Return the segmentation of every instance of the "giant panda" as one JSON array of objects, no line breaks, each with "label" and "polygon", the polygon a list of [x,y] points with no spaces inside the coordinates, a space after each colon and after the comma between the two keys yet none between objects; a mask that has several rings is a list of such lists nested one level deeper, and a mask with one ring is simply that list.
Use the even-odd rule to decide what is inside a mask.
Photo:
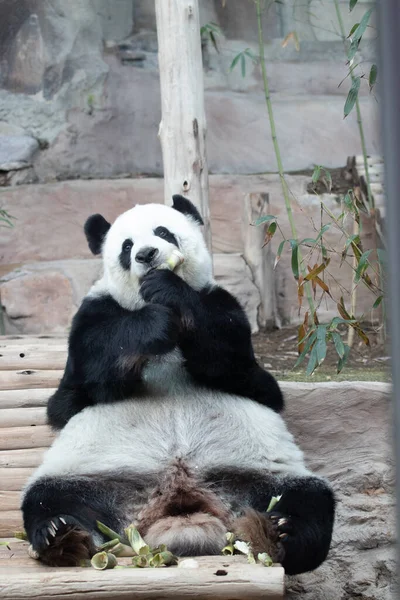
[{"label": "giant panda", "polygon": [[[291,574],[313,570],[325,560],[330,546],[335,508],[334,494],[328,482],[310,472],[282,417],[283,398],[276,380],[255,363],[248,320],[236,299],[213,281],[211,259],[201,232],[202,218],[193,204],[182,196],[174,196],[172,207],[157,204],[139,205],[119,216],[111,226],[100,214],[90,217],[84,227],[91,252],[103,255],[103,275],[92,287],[75,316],[70,333],[67,365],[60,386],[48,403],[48,422],[59,434],[23,490],[22,506],[24,525],[34,553],[45,563],[54,566],[77,565],[105,541],[95,522],[100,521],[122,534],[127,525],[134,522],[147,543],[153,547],[164,544],[178,556],[218,554],[225,544],[228,530],[252,545],[254,552],[267,552]],[[174,271],[163,267],[174,249],[179,249],[184,261]],[[266,512],[271,496],[282,496],[272,511]]]}]

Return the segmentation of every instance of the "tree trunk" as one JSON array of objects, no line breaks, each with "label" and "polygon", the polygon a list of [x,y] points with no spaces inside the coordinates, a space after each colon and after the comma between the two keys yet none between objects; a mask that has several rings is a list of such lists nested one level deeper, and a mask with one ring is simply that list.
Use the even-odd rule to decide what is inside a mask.
[{"label": "tree trunk", "polygon": [[205,224],[204,233],[207,245],[211,252],[211,237],[208,195],[208,175],[205,144],[206,130],[206,123],[204,107],[204,92],[198,0],[156,0],[156,11],[161,94],[162,116],[159,132],[163,155],[165,203],[171,206],[173,194],[181,194],[188,198],[195,204],[203,218]]}]

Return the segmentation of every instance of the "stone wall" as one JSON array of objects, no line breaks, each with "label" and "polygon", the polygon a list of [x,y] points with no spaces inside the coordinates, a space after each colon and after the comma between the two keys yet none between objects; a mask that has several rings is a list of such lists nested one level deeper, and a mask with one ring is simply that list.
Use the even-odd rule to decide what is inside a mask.
[{"label": "stone wall", "polygon": [[[84,275],[79,261],[90,259],[82,233],[83,222],[90,212],[102,211],[111,218],[137,202],[160,201],[162,181],[153,178],[162,176],[162,156],[157,134],[160,117],[160,100],[154,3],[143,0],[2,0],[0,32],[0,185],[4,185],[0,205],[17,218],[14,230],[0,229],[0,258],[7,276],[2,287],[2,303],[5,308],[7,331],[62,330],[82,297],[73,290],[85,290],[91,279]],[[296,173],[320,163],[328,167],[343,167],[348,156],[361,153],[355,113],[342,120],[344,101],[350,84],[342,44],[332,32],[335,15],[332,0],[287,1],[273,4],[263,17],[269,77],[278,133],[285,170],[295,173],[290,177],[297,223],[301,237],[310,237],[310,219],[319,220],[319,206],[306,190],[310,178]],[[243,198],[247,192],[267,192],[283,231],[289,232],[278,176],[258,66],[248,61],[244,79],[239,69],[229,70],[234,56],[246,47],[257,53],[257,28],[255,14],[248,0],[236,0],[223,6],[220,0],[201,0],[201,23],[216,22],[223,33],[217,37],[218,53],[208,39],[203,40],[206,109],[208,125],[207,149],[211,182],[211,204],[215,253],[243,253],[241,226]],[[29,278],[26,290],[33,284],[32,261],[41,274],[50,273],[45,289],[56,275],[65,277],[66,260],[69,264],[62,317],[49,319],[44,305],[37,301],[34,308],[23,305],[22,274]],[[297,320],[296,291],[290,271],[290,255],[285,253],[276,272],[278,307],[282,322]],[[378,108],[366,85],[361,85],[360,96],[368,151],[375,154],[380,150]],[[234,282],[243,268],[248,275],[242,291],[245,306],[253,286],[252,277],[242,264],[222,257],[216,261],[235,271],[224,276]],[[351,16],[346,1],[340,1],[347,29],[373,3],[360,0]],[[370,27],[362,44],[362,60],[366,73],[375,56]],[[360,292],[359,314],[368,312],[372,303],[369,293]],[[334,268],[333,273],[347,288],[350,284],[350,270]],[[282,39],[295,29],[300,40],[299,51],[291,41],[283,48]],[[322,309],[322,316],[331,317],[335,306],[330,300]],[[256,294],[251,321],[256,329],[254,313],[261,298]],[[343,243],[339,236],[329,233],[331,243]],[[335,198],[329,198],[332,209],[338,208]],[[37,279],[37,291],[44,279]],[[9,265],[18,264],[17,272]],[[62,261],[60,269],[53,262]]]}]

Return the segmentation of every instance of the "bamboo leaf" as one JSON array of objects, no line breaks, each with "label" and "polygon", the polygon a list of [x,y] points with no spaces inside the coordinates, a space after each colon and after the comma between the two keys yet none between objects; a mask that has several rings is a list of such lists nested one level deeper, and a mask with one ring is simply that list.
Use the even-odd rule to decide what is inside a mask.
[{"label": "bamboo leaf", "polygon": [[324,225],[319,232],[316,239],[318,241],[323,236],[326,231],[328,231],[332,224],[333,223],[328,223]]},{"label": "bamboo leaf", "polygon": [[290,40],[292,40],[295,46],[297,52],[299,52],[300,48],[299,40],[296,31],[292,31],[288,33],[284,39],[281,44],[282,48],[285,48],[288,44]]},{"label": "bamboo leaf", "polygon": [[308,327],[308,317],[309,315],[308,310],[305,314],[303,322],[299,327],[298,334],[298,350],[300,355],[303,351],[305,346],[305,342],[303,340],[305,339]]},{"label": "bamboo leaf", "polygon": [[241,52],[235,56],[230,66],[230,69],[228,70],[232,71],[235,67],[240,59],[242,55],[242,52]]},{"label": "bamboo leaf", "polygon": [[374,303],[372,308],[374,309],[378,308],[382,301],[384,297],[383,295],[382,295],[378,297]]},{"label": "bamboo leaf", "polygon": [[245,77],[246,73],[246,62],[244,53],[242,53],[241,58],[241,73],[243,78]]},{"label": "bamboo leaf", "polygon": [[360,23],[355,23],[351,29],[349,33],[348,38],[352,38],[351,37],[357,28],[358,28],[359,24]]},{"label": "bamboo leaf", "polygon": [[358,96],[358,92],[360,87],[360,77],[355,77],[352,84],[351,88],[348,93],[344,108],[344,119],[348,116],[352,110],[356,102]]},{"label": "bamboo leaf", "polygon": [[349,0],[349,8],[350,12],[353,10],[356,5],[358,1],[359,0]]},{"label": "bamboo leaf", "polygon": [[294,366],[294,368],[298,367],[302,362],[307,354],[308,353],[315,342],[317,337],[317,334],[315,330],[311,330],[308,335],[308,337],[303,350],[297,360]]},{"label": "bamboo leaf", "polygon": [[335,347],[337,353],[339,357],[340,358],[344,358],[343,357],[345,353],[345,347],[341,337],[339,333],[337,332],[332,332],[332,337]]},{"label": "bamboo leaf", "polygon": [[296,280],[296,282],[299,278],[299,270],[298,249],[298,244],[297,240],[292,239],[288,241],[291,243],[292,252],[292,256],[291,265],[293,274]]},{"label": "bamboo leaf", "polygon": [[328,191],[331,192],[332,188],[332,178],[330,173],[331,172],[326,169],[324,169],[325,176],[328,182]]},{"label": "bamboo leaf", "polygon": [[276,216],[272,215],[265,215],[256,219],[254,225],[257,226],[261,225],[272,220],[276,220]]},{"label": "bamboo leaf", "polygon": [[320,265],[315,266],[308,274],[304,279],[305,281],[309,281],[313,279],[327,267],[330,261],[329,262],[329,259],[327,263],[323,263]]},{"label": "bamboo leaf", "polygon": [[269,226],[265,235],[263,246],[264,247],[270,242],[272,238],[275,233],[277,228],[277,224],[276,222],[272,222]]},{"label": "bamboo leaf", "polygon": [[317,242],[317,240],[313,238],[304,238],[300,243],[300,245],[307,244],[316,244]]},{"label": "bamboo leaf", "polygon": [[343,199],[344,204],[348,210],[350,212],[354,212],[354,205],[352,197],[352,190],[349,190],[346,194]]},{"label": "bamboo leaf", "polygon": [[303,281],[303,277],[301,276],[300,275],[298,282],[298,314],[300,315],[301,308],[304,295]]},{"label": "bamboo leaf", "polygon": [[370,89],[371,91],[376,82],[377,78],[377,74],[378,72],[377,67],[374,63],[371,67],[369,75],[369,83]]},{"label": "bamboo leaf", "polygon": [[314,345],[310,355],[309,361],[307,366],[306,373],[308,376],[312,375],[312,374],[317,366],[318,359],[317,358],[317,352],[316,345]]},{"label": "bamboo leaf", "polygon": [[317,183],[320,177],[321,170],[321,166],[320,165],[316,165],[318,166],[315,166],[314,171],[312,175],[312,183]]},{"label": "bamboo leaf", "polygon": [[332,330],[336,328],[338,324],[344,324],[348,325],[350,323],[356,323],[356,320],[343,319],[343,318],[338,317],[334,317],[331,322],[329,326],[329,329]]},{"label": "bamboo leaf", "polygon": [[358,283],[368,265],[368,259],[372,251],[371,249],[366,251],[361,255],[361,256],[358,262],[358,265],[355,273],[355,277],[354,279],[355,283]]},{"label": "bamboo leaf", "polygon": [[248,47],[244,52],[244,54],[250,58],[253,62],[254,63],[258,63],[258,58]]},{"label": "bamboo leaf", "polygon": [[360,42],[360,40],[353,39],[350,46],[347,56],[349,61],[351,61],[354,57],[358,50]]},{"label": "bamboo leaf", "polygon": [[371,8],[364,14],[357,28],[354,32],[353,36],[353,40],[357,40],[360,41],[368,25],[369,20],[373,10],[373,8]]},{"label": "bamboo leaf", "polygon": [[274,266],[273,268],[275,269],[281,257],[284,245],[288,240],[282,240],[282,241],[279,245],[276,257],[274,262]]},{"label": "bamboo leaf", "polygon": [[342,318],[346,321],[351,321],[352,319],[346,309],[344,303],[343,297],[341,297],[339,302],[337,305],[338,311]]},{"label": "bamboo leaf", "polygon": [[344,352],[343,356],[339,359],[337,369],[337,373],[339,374],[345,365],[347,361],[350,351],[350,347],[346,344],[344,344]]},{"label": "bamboo leaf", "polygon": [[317,284],[331,297],[332,297],[327,284],[317,276],[313,281]]}]

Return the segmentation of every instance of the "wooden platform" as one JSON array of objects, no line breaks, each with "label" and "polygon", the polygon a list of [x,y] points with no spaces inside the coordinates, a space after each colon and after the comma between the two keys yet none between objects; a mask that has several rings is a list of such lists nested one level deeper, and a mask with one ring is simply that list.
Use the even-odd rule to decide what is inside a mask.
[{"label": "wooden platform", "polygon": [[[185,568],[184,560],[176,567],[153,569],[136,569],[99,571],[89,568],[49,568],[30,558],[27,553],[28,543],[13,539],[14,532],[22,529],[22,517],[19,509],[21,489],[31,473],[40,463],[44,452],[53,439],[53,435],[45,423],[45,409],[47,401],[61,379],[67,356],[67,342],[65,337],[53,336],[2,336],[0,340],[0,537],[9,544],[0,546],[0,599],[5,600],[33,599],[38,600],[64,599],[77,600],[118,600],[122,599],[153,600],[172,599],[243,600],[280,599],[284,597],[284,572],[281,566],[267,567],[248,564],[245,557],[196,557],[197,568]],[[129,559],[119,559],[119,564],[129,564]]]}]

